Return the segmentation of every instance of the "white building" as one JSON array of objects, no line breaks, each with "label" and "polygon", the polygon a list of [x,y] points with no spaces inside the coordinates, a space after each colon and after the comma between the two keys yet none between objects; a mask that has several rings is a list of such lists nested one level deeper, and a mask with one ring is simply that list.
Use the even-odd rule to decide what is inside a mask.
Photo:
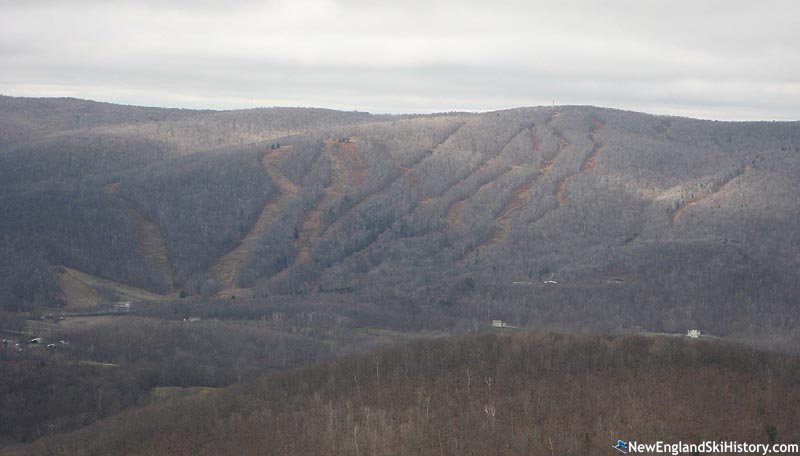
[{"label": "white building", "polygon": [[701,334],[700,330],[694,329],[688,331],[687,336],[691,338],[700,338]]},{"label": "white building", "polygon": [[491,325],[492,327],[501,328],[516,328],[516,326],[512,326],[501,320],[492,320]]}]

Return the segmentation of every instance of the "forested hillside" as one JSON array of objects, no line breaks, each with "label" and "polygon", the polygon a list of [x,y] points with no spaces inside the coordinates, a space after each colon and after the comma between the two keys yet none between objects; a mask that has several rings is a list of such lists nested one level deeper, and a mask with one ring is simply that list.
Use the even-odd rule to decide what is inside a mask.
[{"label": "forested hillside", "polygon": [[492,334],[420,342],[341,359],[326,365],[271,375],[222,390],[121,413],[73,433],[43,439],[31,445],[10,448],[9,455],[72,455],[105,454],[128,455],[305,454],[312,455],[467,454],[471,455],[516,454],[609,454],[617,439],[651,443],[658,441],[696,443],[707,440],[789,444],[800,442],[797,424],[800,419],[800,365],[796,358],[767,353],[728,343],[671,337],[561,335],[553,334],[500,336]]},{"label": "forested hillside", "polygon": [[0,304],[6,312],[39,311],[132,300],[247,299],[258,305],[280,295],[300,302],[311,297],[402,309],[409,316],[436,315],[443,326],[464,328],[495,318],[531,328],[592,329],[606,331],[682,331],[696,327],[717,335],[793,350],[800,349],[797,301],[800,285],[800,212],[797,194],[800,165],[800,123],[715,122],[577,106],[526,108],[478,114],[454,113],[420,116],[384,116],[317,109],[272,108],[221,112],[129,107],[69,99],[26,99],[1,97],[0,114]]}]

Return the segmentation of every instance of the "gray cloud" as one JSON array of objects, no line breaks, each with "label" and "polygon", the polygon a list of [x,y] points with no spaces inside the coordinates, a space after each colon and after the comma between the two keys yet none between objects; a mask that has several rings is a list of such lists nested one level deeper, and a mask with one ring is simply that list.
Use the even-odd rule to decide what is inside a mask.
[{"label": "gray cloud", "polygon": [[444,0],[431,5],[421,1],[308,0],[304,1],[175,1],[166,9],[157,0],[121,1],[77,0],[69,3],[52,0],[31,0],[12,5],[0,4],[0,94],[34,96],[70,96],[144,105],[221,108],[283,105],[316,106],[384,112],[422,112],[460,110],[484,110],[551,103],[599,105],[659,113],[723,119],[800,119],[800,44],[796,38],[800,8],[791,1],[740,2],[736,1],[656,2],[619,0],[612,2],[578,0],[557,2],[509,1],[496,3]]}]

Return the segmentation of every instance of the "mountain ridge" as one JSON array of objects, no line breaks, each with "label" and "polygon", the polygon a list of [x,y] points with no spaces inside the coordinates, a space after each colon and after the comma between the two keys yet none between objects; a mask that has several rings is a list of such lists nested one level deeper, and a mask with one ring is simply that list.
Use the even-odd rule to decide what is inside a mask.
[{"label": "mountain ridge", "polygon": [[558,105],[554,104],[546,105],[531,105],[487,110],[465,111],[441,111],[425,113],[408,112],[395,114],[329,107],[293,106],[258,106],[224,109],[196,108],[140,105],[109,101],[103,101],[69,96],[59,97],[35,97],[0,94],[0,104],[12,102],[17,103],[33,102],[46,104],[55,102],[76,103],[92,106],[101,106],[158,111],[176,111],[186,113],[204,114],[275,110],[302,110],[343,113],[366,114],[377,117],[391,118],[426,117],[461,115],[477,115],[522,110],[553,109],[563,110],[570,109],[594,109],[639,114],[656,117],[738,124],[771,123],[800,123],[800,119],[794,120],[769,119],[751,120],[730,120],[696,117],[686,115],[666,114],[605,106],[577,104]]},{"label": "mountain ridge", "polygon": [[[778,338],[782,347],[796,347],[797,332],[777,320],[795,320],[794,294],[800,289],[800,246],[796,180],[800,167],[800,122],[709,121],[582,106],[520,108],[489,112],[391,116],[308,108],[269,108],[234,111],[159,110],[71,100],[36,100],[2,97],[0,103],[0,214],[0,237],[6,256],[0,299],[6,309],[36,309],[67,304],[56,280],[59,265],[166,296],[171,290],[198,297],[266,299],[272,295],[303,295],[349,289],[354,299],[379,300],[378,296],[404,296],[463,320],[493,314],[521,325],[599,327],[616,330],[643,325],[655,330],[681,330],[694,325],[747,340]],[[590,298],[607,313],[594,323],[586,322]],[[21,116],[19,105],[59,105],[54,114],[41,107]],[[76,118],[87,105],[100,111],[98,121]],[[228,255],[235,255],[235,269],[222,273],[219,264]],[[36,119],[38,127],[18,132],[25,117]],[[513,281],[534,283],[527,290],[512,286]],[[568,311],[549,313],[556,300]],[[558,282],[557,287],[543,287],[544,278]],[[268,173],[262,164],[273,153]],[[39,277],[34,284],[20,276]]]}]

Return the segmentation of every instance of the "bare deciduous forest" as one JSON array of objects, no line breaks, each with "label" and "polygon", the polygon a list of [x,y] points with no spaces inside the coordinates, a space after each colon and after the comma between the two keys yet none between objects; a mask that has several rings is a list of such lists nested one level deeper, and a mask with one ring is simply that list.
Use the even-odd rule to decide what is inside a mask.
[{"label": "bare deciduous forest", "polygon": [[193,454],[556,454],[607,454],[612,443],[633,433],[641,441],[655,441],[666,436],[676,440],[725,439],[733,435],[742,442],[797,442],[800,398],[797,359],[715,342],[634,336],[570,336],[550,333],[537,335],[485,335],[430,341],[344,358],[327,365],[278,374],[220,391],[171,401],[152,407],[123,413],[81,431],[41,441],[12,454]]},{"label": "bare deciduous forest", "polygon": [[[583,106],[524,108],[493,112],[395,116],[298,108],[210,111],[143,108],[78,100],[0,97],[0,333],[0,446],[43,439],[14,449],[21,454],[160,454],[158,447],[180,454],[216,453],[353,454],[538,454],[587,452],[635,427],[638,437],[698,438],[691,430],[703,425],[719,435],[763,441],[775,429],[782,441],[796,441],[798,322],[800,243],[797,177],[800,173],[800,125],[796,122],[716,122]],[[485,332],[493,319],[532,334],[434,339],[447,335]],[[673,335],[699,328],[709,341],[680,341]],[[565,332],[617,334],[613,336],[566,336]],[[718,423],[712,419],[730,415],[738,418]],[[419,339],[399,348],[378,348]]]}]

